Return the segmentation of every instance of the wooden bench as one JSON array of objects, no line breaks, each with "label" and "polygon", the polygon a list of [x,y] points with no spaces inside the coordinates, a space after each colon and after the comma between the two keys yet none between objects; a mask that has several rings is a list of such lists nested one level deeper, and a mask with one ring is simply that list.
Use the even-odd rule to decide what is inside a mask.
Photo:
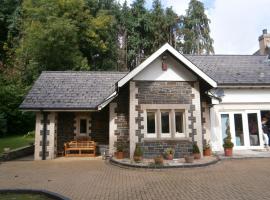
[{"label": "wooden bench", "polygon": [[64,148],[65,156],[82,156],[80,157],[87,156],[95,156],[96,152],[96,143],[93,141],[72,141],[64,144]]}]

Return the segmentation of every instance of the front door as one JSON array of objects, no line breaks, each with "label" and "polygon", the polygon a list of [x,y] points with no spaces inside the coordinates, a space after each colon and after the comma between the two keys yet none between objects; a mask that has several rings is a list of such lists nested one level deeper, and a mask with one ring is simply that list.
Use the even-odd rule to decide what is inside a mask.
[{"label": "front door", "polygon": [[[236,149],[254,148],[262,146],[262,134],[260,120],[260,115],[259,111],[233,111],[229,112],[225,112],[221,113],[221,135],[222,141],[227,135],[228,130],[229,130],[232,136],[232,140],[234,144]],[[222,143],[223,145],[223,140]]]}]

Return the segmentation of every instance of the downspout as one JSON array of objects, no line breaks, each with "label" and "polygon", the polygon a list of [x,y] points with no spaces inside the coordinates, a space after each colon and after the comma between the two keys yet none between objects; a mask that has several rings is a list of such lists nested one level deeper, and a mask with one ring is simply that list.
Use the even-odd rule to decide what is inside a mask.
[{"label": "downspout", "polygon": [[43,118],[43,128],[42,143],[42,160],[46,160],[46,149],[47,133],[47,124],[48,114],[47,112],[43,112],[42,110]]}]

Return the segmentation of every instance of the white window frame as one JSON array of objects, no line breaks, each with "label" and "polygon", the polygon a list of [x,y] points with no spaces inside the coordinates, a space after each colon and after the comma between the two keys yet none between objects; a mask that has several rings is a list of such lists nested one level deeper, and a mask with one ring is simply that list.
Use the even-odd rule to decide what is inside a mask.
[{"label": "white window frame", "polygon": [[[141,123],[142,127],[143,125],[142,131],[141,129],[143,135],[144,133],[144,138],[160,139],[163,138],[172,139],[176,139],[187,138],[188,128],[189,124],[188,115],[187,113],[190,106],[189,104],[182,105],[176,104],[141,104],[141,108],[143,111],[143,120]],[[169,111],[170,115],[169,114],[170,120],[170,133],[168,134],[162,134],[161,131],[161,111]],[[155,112],[156,116],[155,121],[156,129],[156,133],[154,134],[148,134],[147,131],[147,112],[151,112],[151,111]],[[181,112],[183,115],[183,133],[176,133],[175,120],[175,112]]]},{"label": "white window frame", "polygon": [[[232,138],[232,142],[234,143],[234,148],[237,149],[258,149],[263,147],[262,128],[260,121],[261,116],[260,114],[260,110],[232,110],[234,111],[229,111],[219,112],[219,119],[220,129],[219,127],[220,135],[220,139],[221,137],[220,144],[222,148],[223,142],[222,134],[221,119],[221,115],[224,114],[229,114],[230,130]],[[248,124],[248,120],[247,115],[251,113],[257,113],[259,138],[260,145],[258,146],[251,146],[250,144],[249,133]],[[234,114],[242,114],[243,125],[244,137],[244,146],[236,146],[235,129],[234,118]]]},{"label": "white window frame", "polygon": [[[186,136],[185,132],[186,134],[186,120],[185,115],[186,117],[185,112],[185,110],[176,109],[174,110],[173,111],[174,127],[174,131],[176,139],[177,138],[184,137]],[[176,132],[176,119],[175,115],[176,117],[175,113],[178,113],[176,112],[182,113],[182,127],[183,131],[182,133]]]},{"label": "white window frame", "polygon": [[[151,109],[147,110],[146,111],[146,117],[145,122],[146,120],[145,125],[146,123],[145,129],[146,127],[145,131],[146,129],[146,137],[149,138],[156,138],[157,136],[157,131],[158,133],[157,128],[158,128],[157,123],[158,125],[157,118],[157,110]],[[148,129],[147,125],[148,127],[147,118],[147,113],[154,113],[155,115],[155,133],[148,133]]]},{"label": "white window frame", "polygon": [[[160,117],[159,115],[160,121],[159,119],[160,132],[161,138],[171,138],[172,136],[172,116],[171,118],[172,113],[172,109],[162,109],[158,110],[160,111]],[[169,132],[167,133],[163,133],[162,130],[162,118],[161,113],[164,112],[169,114]]]}]

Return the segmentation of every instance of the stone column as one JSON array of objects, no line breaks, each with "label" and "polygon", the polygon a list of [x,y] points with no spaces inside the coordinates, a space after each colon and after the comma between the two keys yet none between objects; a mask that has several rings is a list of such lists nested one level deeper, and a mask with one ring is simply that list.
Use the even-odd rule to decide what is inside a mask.
[{"label": "stone column", "polygon": [[[57,114],[55,112],[47,113],[47,119],[45,122],[43,117],[44,117],[43,113],[39,112],[37,113],[36,114],[36,119],[35,138],[35,148],[34,159],[36,160],[40,160],[42,159],[43,151],[43,134],[46,134],[45,153],[45,159],[54,159],[56,156],[57,151],[56,153],[57,148],[56,146],[57,142],[56,141],[57,136],[56,129],[57,131],[56,124],[57,124],[56,119]],[[44,133],[44,123],[46,123],[46,133]]]},{"label": "stone column", "polygon": [[201,108],[200,93],[199,82],[195,82],[194,85],[194,87],[192,89],[192,93],[194,96],[194,98],[192,100],[192,104],[194,107],[192,120],[194,120],[194,126],[193,133],[194,141],[196,141],[202,155],[203,150],[202,137],[202,131],[201,114]]},{"label": "stone column", "polygon": [[114,145],[117,140],[117,138],[115,134],[115,132],[117,129],[117,125],[115,123],[115,119],[117,118],[117,114],[116,114],[115,110],[117,106],[117,103],[110,103],[109,106],[109,153],[112,154],[115,152],[115,148]]},{"label": "stone column", "polygon": [[135,108],[138,107],[138,99],[136,98],[136,94],[138,94],[138,88],[136,88],[135,83],[136,82],[130,81],[130,94],[129,111],[129,128],[130,146],[130,158],[132,158],[134,153],[135,148],[138,141],[138,137],[136,134],[136,130],[138,130],[138,123],[136,123],[136,119],[138,116],[138,110]]}]

